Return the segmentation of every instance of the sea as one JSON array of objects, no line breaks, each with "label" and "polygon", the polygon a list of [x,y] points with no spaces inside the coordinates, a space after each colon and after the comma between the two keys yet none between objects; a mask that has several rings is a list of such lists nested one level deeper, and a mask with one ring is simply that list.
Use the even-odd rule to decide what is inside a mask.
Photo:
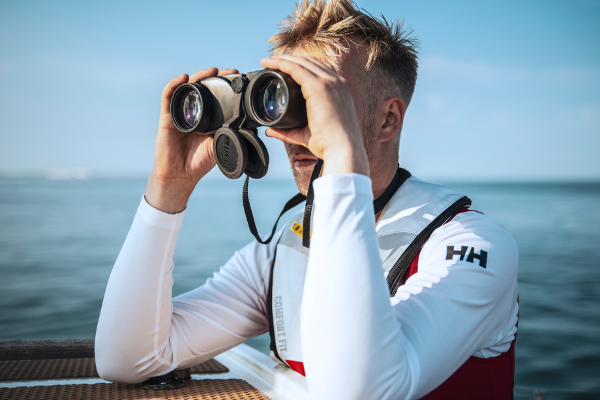
[{"label": "sea", "polygon": [[[473,201],[473,208],[493,217],[506,226],[519,246],[519,271],[520,317],[516,349],[515,398],[563,399],[568,398],[600,398],[600,182],[549,182],[481,183],[441,182],[468,195]],[[107,281],[145,189],[146,179],[122,179],[51,180],[47,179],[0,179],[0,339],[93,338]],[[252,240],[242,208],[242,181],[216,180],[201,181],[190,199],[175,252],[174,295],[183,293],[203,284],[237,250]],[[296,193],[293,181],[264,180],[250,181],[250,198],[259,232],[269,233],[285,202]],[[248,341],[252,346],[268,354],[269,336],[263,335]]]}]

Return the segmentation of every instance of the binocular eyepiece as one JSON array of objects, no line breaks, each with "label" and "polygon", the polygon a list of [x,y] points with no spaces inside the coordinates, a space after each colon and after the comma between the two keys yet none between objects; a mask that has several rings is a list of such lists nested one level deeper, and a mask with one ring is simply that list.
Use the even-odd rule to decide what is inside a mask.
[{"label": "binocular eyepiece", "polygon": [[254,128],[264,126],[288,129],[301,127],[307,125],[306,104],[299,85],[288,75],[280,71],[266,69],[245,74],[235,74],[206,78],[194,83],[186,83],[179,86],[172,95],[170,109],[173,123],[178,130],[185,133],[206,133],[215,131],[213,146],[217,164],[224,175],[231,179],[237,179],[244,173],[255,179],[261,178],[267,173],[269,161],[268,153],[263,143],[258,137]]}]

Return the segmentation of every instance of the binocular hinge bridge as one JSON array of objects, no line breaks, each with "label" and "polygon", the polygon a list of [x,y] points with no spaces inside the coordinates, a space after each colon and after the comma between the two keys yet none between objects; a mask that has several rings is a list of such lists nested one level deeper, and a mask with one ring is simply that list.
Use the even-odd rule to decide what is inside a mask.
[{"label": "binocular hinge bridge", "polygon": [[234,100],[237,104],[233,113],[232,117],[223,124],[223,128],[229,128],[237,131],[243,126],[247,119],[246,114],[243,110],[243,98],[244,90],[248,83],[248,79],[244,77],[236,77],[232,82],[231,87],[234,94]]}]

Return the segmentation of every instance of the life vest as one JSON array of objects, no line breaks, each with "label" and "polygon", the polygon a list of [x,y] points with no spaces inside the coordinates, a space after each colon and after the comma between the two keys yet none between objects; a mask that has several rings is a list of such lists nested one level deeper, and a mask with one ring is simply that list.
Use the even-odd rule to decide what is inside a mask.
[{"label": "life vest", "polygon": [[[382,211],[377,224],[377,231],[380,256],[383,261],[383,272],[387,279],[392,297],[408,277],[418,271],[418,253],[433,231],[460,212],[468,211],[466,197],[452,189],[423,182],[411,176],[399,188]],[[310,249],[302,246],[303,212],[299,212],[284,228],[276,248],[269,285],[268,302],[269,330],[271,338],[271,356],[275,361],[288,366],[300,374],[305,375],[302,352],[301,333],[301,308],[305,277]],[[486,359],[471,357],[449,378],[437,388],[424,397],[424,399],[509,399],[514,385],[514,340],[509,351],[497,357]]]}]

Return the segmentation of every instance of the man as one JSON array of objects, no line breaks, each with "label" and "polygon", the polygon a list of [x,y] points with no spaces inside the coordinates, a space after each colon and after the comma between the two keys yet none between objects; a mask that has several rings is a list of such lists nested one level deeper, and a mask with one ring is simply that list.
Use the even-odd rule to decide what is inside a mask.
[{"label": "man", "polygon": [[[289,130],[267,129],[267,135],[284,141],[299,190],[306,192],[317,157],[324,160],[322,176],[313,182],[315,201],[310,249],[304,248],[294,227],[303,223],[298,215],[267,246],[253,242],[235,254],[215,277],[199,288],[171,300],[173,252],[187,201],[197,182],[215,165],[211,135],[184,135],[173,127],[169,113],[170,96],[179,84],[238,71],[212,68],[172,79],[163,92],[153,171],[132,227],[110,277],[100,317],[96,340],[96,361],[100,376],[112,381],[135,382],[199,363],[269,329],[275,357],[306,377],[311,396],[318,399],[511,398],[517,317],[517,248],[510,234],[493,219],[464,207],[464,197],[450,189],[422,182],[398,168],[398,144],[405,113],[415,87],[417,64],[414,43],[400,27],[383,23],[361,12],[348,0],[303,1],[274,41],[275,56],[262,60],[262,66],[287,72],[301,86],[308,112],[308,128]],[[389,187],[396,190],[383,210],[374,210],[373,199],[385,198]],[[391,274],[399,277],[388,287]],[[405,267],[399,274],[397,264]]]}]

